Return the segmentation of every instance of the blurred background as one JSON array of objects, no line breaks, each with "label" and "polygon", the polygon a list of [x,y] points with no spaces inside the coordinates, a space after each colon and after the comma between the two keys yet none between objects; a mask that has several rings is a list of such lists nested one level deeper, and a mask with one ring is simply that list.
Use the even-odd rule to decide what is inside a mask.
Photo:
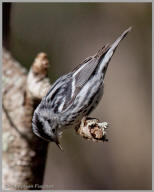
[{"label": "blurred background", "polygon": [[10,49],[14,57],[24,66],[29,69],[36,55],[40,52],[46,52],[50,62],[49,76],[52,83],[60,76],[70,71],[80,63],[87,57],[93,54],[106,43],[111,43],[126,29],[130,26],[134,28],[120,44],[111,60],[105,79],[105,85],[104,96],[96,110],[89,116],[98,118],[102,121],[106,121],[111,123],[108,133],[109,142],[101,143],[95,143],[83,139],[75,133],[73,128],[65,131],[61,140],[64,152],[60,151],[54,143],[49,145],[48,155],[44,180],[44,185],[53,185],[53,189],[94,189],[110,189],[114,190],[119,189],[152,189],[152,4],[150,3],[13,3],[11,8]]}]

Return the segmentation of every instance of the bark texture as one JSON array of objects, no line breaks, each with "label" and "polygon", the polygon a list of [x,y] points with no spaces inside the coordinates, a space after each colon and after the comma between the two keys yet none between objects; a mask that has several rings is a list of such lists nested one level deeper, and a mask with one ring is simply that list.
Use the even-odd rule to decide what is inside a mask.
[{"label": "bark texture", "polygon": [[[42,185],[47,152],[48,143],[40,139],[33,134],[32,130],[31,123],[33,112],[35,108],[39,103],[42,96],[40,93],[41,86],[43,86],[44,90],[47,90],[46,87],[49,87],[49,82],[47,78],[46,79],[47,71],[48,61],[44,53],[39,54],[34,62],[30,71],[28,75],[25,69],[16,61],[12,57],[9,52],[3,49],[3,72],[2,76],[3,88],[3,110],[2,114],[3,132],[3,189],[7,189],[11,190],[16,189],[40,189],[39,185]],[[45,91],[43,92],[45,95]]]}]

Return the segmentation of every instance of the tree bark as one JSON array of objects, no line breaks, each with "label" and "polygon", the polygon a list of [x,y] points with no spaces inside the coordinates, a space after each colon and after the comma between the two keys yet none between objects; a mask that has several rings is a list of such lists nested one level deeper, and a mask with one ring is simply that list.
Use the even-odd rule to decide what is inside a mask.
[{"label": "tree bark", "polygon": [[[2,167],[3,175],[3,189],[15,190],[20,189],[26,190],[27,189],[40,189],[40,185],[42,185],[43,181],[44,170],[46,161],[48,143],[45,141],[40,139],[33,134],[31,124],[32,116],[36,106],[39,104],[40,100],[43,95],[40,95],[41,85],[46,91],[45,87],[49,88],[50,85],[48,79],[46,78],[48,61],[44,53],[39,54],[32,67],[28,75],[27,74],[25,69],[16,61],[12,57],[10,53],[3,49],[3,72],[2,76],[3,88],[3,109],[2,113],[3,133],[3,169]],[[33,88],[33,92],[30,90]],[[31,84],[33,87],[30,87]],[[45,94],[45,90],[43,93]]]}]

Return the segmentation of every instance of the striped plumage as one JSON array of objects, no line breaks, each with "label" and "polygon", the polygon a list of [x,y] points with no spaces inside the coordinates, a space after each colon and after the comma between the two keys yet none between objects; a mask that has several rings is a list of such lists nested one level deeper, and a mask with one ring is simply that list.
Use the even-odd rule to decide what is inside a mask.
[{"label": "striped plumage", "polygon": [[71,72],[59,78],[51,87],[51,88],[47,94],[42,100],[34,112],[32,124],[34,133],[40,137],[49,141],[55,141],[59,146],[58,136],[63,129],[70,125],[74,125],[75,126],[80,123],[81,119],[85,116],[89,115],[89,114],[96,106],[99,102],[103,94],[104,79],[109,62],[115,50],[119,43],[126,35],[132,28],[128,28],[127,30],[123,32],[121,36],[110,46],[106,45],[101,49],[93,56],[89,57],[82,62],[78,67]]}]

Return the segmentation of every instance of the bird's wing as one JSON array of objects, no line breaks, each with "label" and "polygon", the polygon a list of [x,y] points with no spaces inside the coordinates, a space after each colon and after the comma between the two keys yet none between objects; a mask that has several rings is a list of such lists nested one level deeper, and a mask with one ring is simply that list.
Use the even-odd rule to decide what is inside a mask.
[{"label": "bird's wing", "polygon": [[83,86],[88,80],[91,76],[92,74],[95,70],[98,64],[101,57],[103,57],[103,56],[107,51],[109,49],[109,45],[108,44],[106,45],[100,49],[96,55],[90,57],[83,61],[84,62],[80,64],[78,68],[74,70],[73,75],[74,85],[76,90],[77,89],[82,88]]},{"label": "bird's wing", "polygon": [[58,93],[59,95],[60,89],[61,91],[64,86],[64,83],[67,82],[69,82],[69,80],[71,77],[70,72],[69,74],[61,76],[61,77],[57,79],[53,85],[51,87],[47,94],[46,94],[45,98],[47,101],[51,101],[55,98]]},{"label": "bird's wing", "polygon": [[[73,75],[75,88],[79,88],[83,86],[88,80],[94,71],[95,71],[96,67],[100,65],[100,71],[103,71],[104,68],[104,73],[105,73],[109,62],[115,50],[120,42],[127,34],[132,28],[130,27],[122,33],[110,47],[109,44],[106,45],[99,50],[94,56],[90,57],[86,60],[74,71]],[[105,58],[104,56],[105,54]]]},{"label": "bird's wing", "polygon": [[125,31],[123,32],[111,46],[107,45],[106,45],[96,53],[96,55],[90,57],[85,60],[72,72],[70,76],[68,76],[68,74],[64,76],[63,81],[61,77],[54,84],[49,92],[46,97],[50,100],[52,99],[58,94],[63,96],[62,101],[63,105],[59,105],[61,106],[59,107],[61,112],[65,110],[72,104],[76,97],[79,92],[86,83],[94,73],[98,65],[99,67],[100,65],[100,71],[104,70],[104,74],[105,74],[108,64],[115,50],[119,43],[127,34],[131,29],[131,27],[130,27]]},{"label": "bird's wing", "polygon": [[95,70],[98,64],[100,59],[106,52],[109,48],[109,45],[106,45],[100,49],[96,55],[89,57],[82,62],[72,73],[71,86],[69,81],[69,86],[67,86],[67,93],[65,97],[65,101],[66,101],[64,105],[63,106],[62,111],[67,109],[73,102],[79,92],[85,84],[88,81],[92,74]]}]

